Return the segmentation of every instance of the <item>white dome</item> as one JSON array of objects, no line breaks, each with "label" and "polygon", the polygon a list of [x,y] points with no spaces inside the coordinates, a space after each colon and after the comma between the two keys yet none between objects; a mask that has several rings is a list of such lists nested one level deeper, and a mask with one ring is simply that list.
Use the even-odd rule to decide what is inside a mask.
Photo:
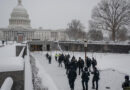
[{"label": "white dome", "polygon": [[9,27],[14,27],[12,28],[18,27],[29,28],[30,26],[30,21],[29,16],[26,9],[22,6],[21,1],[22,0],[18,0],[18,4],[13,10],[11,14],[11,18],[9,20]]},{"label": "white dome", "polygon": [[18,13],[27,14],[27,12],[25,8],[21,5],[16,6],[13,10],[12,13]]}]

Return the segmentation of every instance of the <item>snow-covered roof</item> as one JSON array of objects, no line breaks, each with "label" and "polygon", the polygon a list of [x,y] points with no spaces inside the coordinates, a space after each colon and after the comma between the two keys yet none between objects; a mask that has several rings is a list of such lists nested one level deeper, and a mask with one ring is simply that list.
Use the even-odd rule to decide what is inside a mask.
[{"label": "snow-covered roof", "polygon": [[4,72],[13,71],[20,71],[24,69],[24,61],[22,57],[12,57],[8,58],[2,58],[0,61],[0,72]]}]

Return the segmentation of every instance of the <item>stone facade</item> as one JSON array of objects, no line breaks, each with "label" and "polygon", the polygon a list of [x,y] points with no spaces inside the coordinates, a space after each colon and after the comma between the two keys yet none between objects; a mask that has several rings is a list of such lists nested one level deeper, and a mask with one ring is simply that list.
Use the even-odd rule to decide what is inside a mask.
[{"label": "stone facade", "polygon": [[18,4],[13,10],[11,14],[11,16],[9,20],[9,26],[6,28],[0,28],[0,40],[11,41],[16,41],[20,42],[33,40],[34,39],[38,39],[42,41],[46,40],[51,41],[53,40],[58,41],[67,40],[67,35],[65,31],[66,30],[51,30],[39,28],[40,29],[35,29],[31,28],[31,20],[29,18],[29,14],[28,14],[26,9],[23,7],[22,2],[21,0],[18,0]]}]

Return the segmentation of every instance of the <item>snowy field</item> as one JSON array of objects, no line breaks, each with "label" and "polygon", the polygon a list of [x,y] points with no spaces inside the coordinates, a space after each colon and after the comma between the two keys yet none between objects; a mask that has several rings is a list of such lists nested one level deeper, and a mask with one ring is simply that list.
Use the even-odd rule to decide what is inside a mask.
[{"label": "snowy field", "polygon": [[[98,68],[100,71],[100,77],[99,86],[99,90],[108,90],[106,87],[110,87],[110,89],[109,90],[122,90],[121,86],[124,80],[124,76],[127,74],[130,75],[130,55],[128,54],[122,54],[102,53],[87,53],[87,56],[91,57],[94,56],[97,60],[98,64]],[[54,56],[56,52],[50,52],[48,53],[52,55],[52,64],[48,64],[48,60],[45,57],[46,52],[35,52],[31,53],[33,57],[34,57],[36,61],[36,65],[39,70],[38,72],[39,76],[40,77],[42,78],[43,86],[45,86],[49,88],[49,90],[70,90],[67,77],[66,72],[64,68],[64,65],[62,68],[58,67],[58,63],[55,61]],[[75,90],[82,90],[81,80],[81,76],[79,74],[75,82]],[[71,52],[69,53],[71,56],[75,55],[78,60],[78,58],[79,56],[83,58],[84,58],[84,53],[82,52]],[[89,86],[89,90],[93,90],[91,89],[92,85],[92,75],[90,75]],[[65,53],[69,54],[67,53],[69,52],[63,52]]]}]

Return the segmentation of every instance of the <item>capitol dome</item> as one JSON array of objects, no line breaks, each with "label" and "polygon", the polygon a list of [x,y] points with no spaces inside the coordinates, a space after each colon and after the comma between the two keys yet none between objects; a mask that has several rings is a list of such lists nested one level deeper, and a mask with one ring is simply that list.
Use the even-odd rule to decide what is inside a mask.
[{"label": "capitol dome", "polygon": [[26,28],[30,28],[30,21],[29,16],[26,9],[23,7],[21,0],[18,0],[18,4],[13,10],[11,14],[11,18],[9,20],[9,27],[14,28],[19,27]]}]

